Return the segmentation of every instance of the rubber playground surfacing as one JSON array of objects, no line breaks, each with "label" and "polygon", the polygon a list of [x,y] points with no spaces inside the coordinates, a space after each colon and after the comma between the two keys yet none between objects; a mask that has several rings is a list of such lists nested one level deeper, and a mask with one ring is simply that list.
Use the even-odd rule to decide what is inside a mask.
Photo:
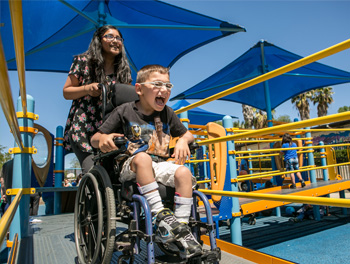
[{"label": "rubber playground surfacing", "polygon": [[[304,264],[349,263],[350,255],[350,246],[349,242],[350,232],[350,212],[349,208],[346,215],[342,214],[341,208],[330,208],[330,216],[324,216],[320,221],[312,220],[305,220],[296,223],[289,221],[290,217],[267,216],[267,217],[258,216],[255,225],[248,225],[248,218],[242,218],[242,232],[243,246],[268,254],[294,262]],[[65,245],[61,254],[56,254],[57,259],[62,259],[57,263],[66,263],[64,255],[69,251],[70,261],[76,254],[74,245],[73,226],[73,217],[71,213],[65,216],[63,228],[58,226],[54,229],[60,233],[69,231],[65,236],[65,242],[71,245]],[[230,241],[230,231],[227,225],[220,226],[221,239]],[[55,216],[37,216],[45,222]],[[31,226],[36,230],[43,224],[39,223]],[[39,206],[39,215],[44,213],[43,206]],[[41,254],[47,255],[49,252],[41,252]],[[38,250],[34,244],[34,251]],[[226,263],[226,261],[222,261],[219,263]],[[55,251],[59,250],[58,247]]]},{"label": "rubber playground surfacing", "polygon": [[[347,208],[347,214],[343,216],[341,208],[331,208],[329,216],[324,216],[320,221],[312,220],[305,220],[296,223],[289,221],[290,217],[279,217],[275,216],[263,217],[257,217],[255,225],[249,225],[247,218],[242,218],[242,234],[243,246],[252,249],[284,259],[298,263],[304,264],[349,263],[350,255],[350,246],[349,242],[350,232],[350,210]],[[230,241],[229,227],[221,225],[220,229],[221,239],[226,241]]]}]

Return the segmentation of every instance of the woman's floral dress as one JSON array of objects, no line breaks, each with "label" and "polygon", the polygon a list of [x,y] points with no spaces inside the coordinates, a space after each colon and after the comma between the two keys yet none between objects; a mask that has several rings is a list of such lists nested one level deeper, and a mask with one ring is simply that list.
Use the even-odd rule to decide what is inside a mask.
[{"label": "woman's floral dress", "polygon": [[[73,100],[67,120],[64,135],[64,145],[66,150],[71,152],[71,147],[69,139],[69,135],[70,133],[73,140],[82,152],[86,152],[93,153],[93,149],[90,143],[90,139],[97,131],[97,130],[102,123],[102,101],[100,97],[93,97],[87,94],[86,96]],[[91,83],[88,69],[86,56],[82,55],[74,57],[71,68],[68,74],[73,75],[79,80],[79,86],[86,85]],[[107,78],[107,87],[116,82],[114,76]]]}]

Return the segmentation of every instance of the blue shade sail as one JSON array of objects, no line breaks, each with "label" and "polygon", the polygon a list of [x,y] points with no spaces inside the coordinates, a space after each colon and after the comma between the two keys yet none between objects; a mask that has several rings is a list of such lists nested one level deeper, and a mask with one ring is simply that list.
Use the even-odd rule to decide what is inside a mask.
[{"label": "blue shade sail", "polygon": [[[189,52],[197,48],[213,41],[232,34],[246,31],[242,27],[158,1],[149,0],[137,1],[96,0],[92,1],[53,1],[46,0],[44,1],[22,1],[23,15],[24,40],[26,59],[26,70],[35,71],[68,72],[74,55],[79,54],[87,50],[89,43],[96,28],[105,24],[112,24],[121,30],[131,67],[136,71],[146,64],[160,64],[170,68],[177,60]],[[7,64],[9,70],[16,70],[15,54],[13,41],[12,30],[8,1],[0,1],[0,28]]]},{"label": "blue shade sail", "polygon": [[[205,125],[209,122],[213,122],[215,121],[222,120],[225,115],[210,112],[200,108],[195,108],[193,109],[188,111],[188,120],[189,118],[191,124],[201,125]],[[183,107],[190,105],[191,104],[187,101],[185,100],[181,100],[177,102],[171,107],[175,110],[177,110]],[[238,119],[236,118],[238,117],[233,116],[230,117]]]},{"label": "blue shade sail", "polygon": [[[228,89],[263,74],[264,70],[267,72],[272,71],[302,58],[302,57],[274,45],[266,41],[260,41],[238,58],[222,69],[201,82],[185,91],[175,96],[170,100],[189,99],[203,99]],[[305,66],[269,80],[265,82],[269,89],[271,109],[273,109],[289,99],[301,93],[318,88],[350,82],[350,73],[345,71],[315,62]],[[268,111],[266,104],[265,91],[264,82],[219,99],[220,100],[231,101],[252,106],[261,110]],[[262,57],[265,61],[265,64],[262,63]]]}]

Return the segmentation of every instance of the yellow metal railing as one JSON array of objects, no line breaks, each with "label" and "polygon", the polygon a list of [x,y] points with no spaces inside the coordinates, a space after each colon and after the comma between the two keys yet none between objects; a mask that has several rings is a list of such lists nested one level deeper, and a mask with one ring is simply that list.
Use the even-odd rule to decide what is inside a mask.
[{"label": "yellow metal railing", "polygon": [[315,197],[289,195],[267,194],[259,193],[235,192],[225,191],[219,191],[213,190],[199,189],[199,191],[205,194],[224,196],[233,197],[253,199],[268,200],[273,201],[297,203],[304,203],[316,205],[332,206],[339,207],[343,207],[350,208],[350,200],[346,199],[333,198]]},{"label": "yellow metal railing", "polygon": [[1,218],[0,221],[0,244],[2,245],[3,243],[8,230],[12,222],[14,216],[19,205],[21,198],[23,194],[23,190],[21,189],[20,188],[17,194],[4,214]]},{"label": "yellow metal railing", "polygon": [[217,143],[226,141],[235,140],[243,138],[253,137],[257,137],[261,135],[272,134],[282,131],[287,131],[296,128],[300,128],[324,124],[341,121],[350,119],[350,112],[345,112],[326,116],[320,117],[312,119],[304,120],[298,122],[290,123],[274,127],[270,127],[238,134],[217,138],[205,140],[198,142],[198,146]]},{"label": "yellow metal railing", "polygon": [[23,143],[20,134],[19,127],[13,101],[12,96],[9,80],[7,66],[3,49],[1,37],[0,35],[0,101],[3,112],[11,130],[13,134],[15,140],[18,146],[23,150]]},{"label": "yellow metal railing", "polygon": [[[292,172],[283,171],[285,172],[271,173],[270,174],[263,176],[249,176],[249,174],[245,175],[241,175],[246,177],[242,177],[235,179],[230,180],[233,182],[238,182],[248,180],[261,178],[266,177],[274,176],[278,176],[286,174],[290,174]],[[346,163],[332,164],[333,165],[319,166],[317,167],[313,166],[310,168],[309,166],[302,168],[304,169],[295,170],[291,171],[294,173],[299,172],[309,171],[319,169],[325,169],[333,167],[341,166],[350,164],[350,162],[344,162]]]}]

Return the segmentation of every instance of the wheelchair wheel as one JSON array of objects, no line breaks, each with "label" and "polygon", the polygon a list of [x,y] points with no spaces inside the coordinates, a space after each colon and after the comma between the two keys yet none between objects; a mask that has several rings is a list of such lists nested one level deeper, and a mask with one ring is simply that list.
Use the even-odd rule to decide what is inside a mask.
[{"label": "wheelchair wheel", "polygon": [[116,228],[116,202],[112,185],[110,178],[108,174],[105,169],[101,166],[95,166],[89,171],[95,175],[98,181],[99,188],[102,195],[103,215],[102,238],[101,250],[98,263],[110,263],[112,258],[113,253],[115,244]]},{"label": "wheelchair wheel", "polygon": [[83,264],[88,263],[90,264],[95,263],[99,255],[102,239],[103,211],[101,194],[98,187],[98,183],[94,175],[90,173],[86,173],[80,183],[75,202],[74,223],[75,241],[79,262]]},{"label": "wheelchair wheel", "polygon": [[115,202],[113,189],[108,175],[104,168],[100,166],[95,166],[84,176],[78,190],[75,209],[75,236],[76,246],[80,263],[110,263],[114,248],[116,222],[115,217]]}]

